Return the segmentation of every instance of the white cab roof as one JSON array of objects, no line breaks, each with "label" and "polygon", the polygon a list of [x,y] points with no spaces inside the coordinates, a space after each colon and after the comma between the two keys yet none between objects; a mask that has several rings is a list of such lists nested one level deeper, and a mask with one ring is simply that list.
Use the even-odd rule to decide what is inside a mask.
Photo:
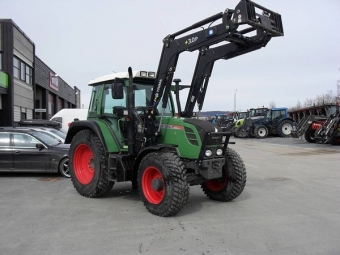
[{"label": "white cab roof", "polygon": [[[116,78],[129,78],[129,76],[128,72],[121,72],[117,73],[113,73],[99,77],[90,81],[88,85],[100,83],[106,81],[113,80]],[[144,78],[155,79],[155,74],[157,74],[153,71],[134,71],[132,72],[133,78],[138,77]],[[140,72],[145,72],[148,74],[149,74],[153,73],[154,75],[153,77],[143,76],[139,75],[142,73]]]}]

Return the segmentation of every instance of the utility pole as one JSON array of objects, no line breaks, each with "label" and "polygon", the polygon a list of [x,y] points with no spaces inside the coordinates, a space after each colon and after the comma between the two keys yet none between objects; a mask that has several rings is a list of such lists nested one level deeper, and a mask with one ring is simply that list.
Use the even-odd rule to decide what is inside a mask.
[{"label": "utility pole", "polygon": [[234,112],[236,112],[236,94],[237,90],[236,88],[234,95]]}]

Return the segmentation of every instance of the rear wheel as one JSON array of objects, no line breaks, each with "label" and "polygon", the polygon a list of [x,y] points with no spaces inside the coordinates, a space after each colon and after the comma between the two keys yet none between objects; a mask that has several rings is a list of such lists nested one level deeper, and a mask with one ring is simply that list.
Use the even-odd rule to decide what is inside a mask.
[{"label": "rear wheel", "polygon": [[114,182],[108,180],[107,160],[106,159],[103,146],[100,141],[97,135],[96,135],[89,130],[82,130],[75,135],[70,146],[70,175],[74,186],[80,195],[87,197],[99,197],[103,196],[109,192],[114,184]]},{"label": "rear wheel", "polygon": [[138,182],[140,195],[143,202],[149,212],[156,215],[165,217],[174,215],[180,211],[186,205],[189,194],[189,187],[186,172],[183,163],[177,155],[171,152],[152,152],[145,156],[141,161],[138,172]]},{"label": "rear wheel", "polygon": [[225,158],[226,162],[223,168],[223,174],[221,178],[213,180],[208,180],[204,183],[201,186],[204,192],[210,199],[224,202],[233,200],[239,196],[242,192],[246,184],[246,169],[242,159],[233,149],[227,148]]},{"label": "rear wheel", "polygon": [[67,157],[65,158],[64,158],[60,161],[59,166],[59,171],[61,174],[62,175],[67,178],[70,178],[69,163],[69,158]]},{"label": "rear wheel", "polygon": [[255,137],[259,139],[262,139],[268,136],[268,128],[266,126],[262,125],[258,126],[256,126],[254,132]]},{"label": "rear wheel", "polygon": [[293,127],[293,122],[290,120],[284,120],[279,124],[278,129],[278,134],[282,137],[290,137],[291,135],[291,134]]},{"label": "rear wheel", "polygon": [[330,144],[334,146],[336,145],[340,145],[340,137],[334,137],[330,140]]}]

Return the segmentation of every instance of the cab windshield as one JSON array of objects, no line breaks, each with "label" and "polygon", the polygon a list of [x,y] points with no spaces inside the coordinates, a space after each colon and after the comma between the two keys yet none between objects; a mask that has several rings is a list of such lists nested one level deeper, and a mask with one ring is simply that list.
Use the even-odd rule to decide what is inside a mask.
[{"label": "cab windshield", "polygon": [[[124,87],[124,95],[123,99],[112,99],[112,87],[110,83],[105,86],[102,104],[102,113],[107,114],[113,114],[113,107],[120,107],[127,108],[127,100],[128,96],[127,87]],[[134,83],[133,85],[135,94],[135,108],[149,106],[151,105],[150,99],[151,101],[151,97],[153,86],[153,84]],[[173,116],[172,111],[170,99],[169,100],[166,107],[164,113],[165,116]],[[161,114],[162,110],[162,103],[160,102],[157,107],[158,114]]]}]

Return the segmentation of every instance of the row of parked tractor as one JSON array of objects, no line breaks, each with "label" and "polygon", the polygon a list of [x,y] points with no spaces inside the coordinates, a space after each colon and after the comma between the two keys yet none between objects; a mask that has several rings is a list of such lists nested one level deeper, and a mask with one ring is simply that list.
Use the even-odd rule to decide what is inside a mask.
[{"label": "row of parked tractor", "polygon": [[227,114],[220,114],[213,117],[212,121],[221,127],[225,131],[231,132],[234,137],[240,138],[253,137],[261,139],[271,136],[290,137],[297,138],[304,137],[307,142],[312,143],[328,143],[334,145],[340,145],[340,116],[339,105],[336,105],[329,107],[327,115],[307,115],[298,122],[289,117],[288,108],[253,108],[245,112],[234,112]]}]

